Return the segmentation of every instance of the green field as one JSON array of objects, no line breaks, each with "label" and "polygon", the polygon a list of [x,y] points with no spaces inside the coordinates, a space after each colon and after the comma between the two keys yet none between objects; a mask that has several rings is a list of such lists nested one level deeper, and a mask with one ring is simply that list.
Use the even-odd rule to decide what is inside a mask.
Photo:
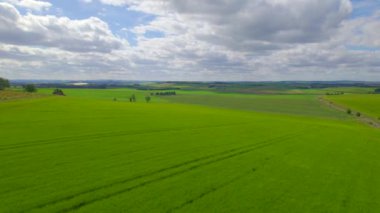
[{"label": "green field", "polygon": [[351,108],[357,111],[359,111],[375,118],[376,118],[380,119],[380,95],[378,94],[352,94],[348,95],[338,96],[333,96],[329,97],[329,99],[347,108]]},{"label": "green field", "polygon": [[[59,97],[48,95],[52,89],[40,89],[41,96],[26,97],[13,100],[0,101],[0,212],[293,212],[380,212],[380,131],[349,118],[344,113],[329,108],[318,101],[318,96],[310,94],[294,95],[251,95],[214,93],[207,91],[190,91],[180,92],[175,96],[153,96],[151,103],[145,103],[144,97],[151,92],[126,89],[63,89],[67,96]],[[344,102],[343,98],[356,97],[355,95],[331,96],[337,102],[362,109],[379,111],[377,99],[372,102],[360,103],[367,95],[358,95],[358,101]],[[134,93],[137,97],[137,103],[130,103],[127,99]],[[374,104],[372,108],[365,106]]]},{"label": "green field", "polygon": [[[85,99],[89,100],[93,99],[112,100],[115,98],[119,101],[129,101],[129,97],[133,94],[135,94],[137,98],[137,102],[145,102],[145,96],[149,96],[151,92],[155,92],[156,91],[151,91],[137,90],[121,88],[116,88],[118,89],[65,89],[64,91],[66,95],[71,97],[80,98],[81,100]],[[41,88],[43,89],[39,89],[39,93],[42,94],[50,94],[52,93],[52,89],[48,88]],[[165,100],[160,98],[161,97],[154,97],[151,102],[165,102]]]},{"label": "green field", "polygon": [[342,119],[346,118],[346,115],[342,113],[338,113],[318,101],[318,96],[312,95],[304,95],[306,94],[298,95],[287,94],[281,95],[249,95],[231,94],[215,93],[193,92],[189,93],[185,92],[186,93],[175,96],[164,97],[167,101],[178,103],[204,105],[214,107],[248,111],[267,112],[279,114],[291,114],[296,115],[338,118]]}]

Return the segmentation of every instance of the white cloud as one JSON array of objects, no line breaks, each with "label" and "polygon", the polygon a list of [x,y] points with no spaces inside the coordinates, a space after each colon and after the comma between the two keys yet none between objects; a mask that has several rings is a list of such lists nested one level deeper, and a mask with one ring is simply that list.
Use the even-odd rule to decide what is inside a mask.
[{"label": "white cloud", "polygon": [[[292,44],[303,43],[312,43],[326,41],[336,32],[343,20],[345,20],[352,11],[352,6],[350,0],[232,0],[234,1],[226,0],[221,1],[207,0],[184,0],[180,1],[170,0],[147,0],[143,1],[133,0],[100,0],[102,3],[117,6],[127,6],[131,10],[135,10],[154,14],[159,17],[148,25],[136,27],[135,32],[143,32],[147,30],[155,29],[158,31],[164,31],[168,34],[183,33],[190,33],[198,39],[213,44],[226,46],[231,49],[243,51],[263,51],[287,48]],[[168,26],[175,27],[168,30]]]},{"label": "white cloud", "polygon": [[35,0],[6,0],[4,1],[14,5],[18,7],[20,7],[37,11],[40,11],[49,9],[52,5],[50,2]]},{"label": "white cloud", "polygon": [[73,20],[66,17],[46,16],[40,16],[31,14],[21,15],[15,7],[7,3],[0,3],[0,42],[11,44],[54,47],[70,51],[84,52],[88,51],[103,52],[108,52],[121,47],[125,42],[114,36],[108,27],[107,23],[95,17],[91,17],[87,19],[77,20]]},{"label": "white cloud", "polygon": [[[104,3],[155,15],[154,20],[146,24],[123,29],[126,35],[135,34],[138,45],[126,48],[125,41],[114,36],[106,23],[98,18],[90,18],[82,20],[73,20],[65,17],[26,15],[20,15],[14,7],[0,5],[0,45],[0,73],[10,77],[36,78],[42,75],[45,78],[109,78],[139,80],[334,80],[342,79],[353,80],[369,80],[380,79],[380,51],[370,48],[380,48],[380,13],[352,19],[347,18],[352,10],[350,0],[237,0],[233,1],[189,0],[97,0]],[[164,36],[146,37],[146,32],[161,32]]]},{"label": "white cloud", "polygon": [[362,17],[350,20],[345,21],[340,29],[340,37],[337,38],[339,42],[343,43],[344,41],[348,45],[362,46],[376,48],[380,48],[380,10],[379,12],[372,15],[373,16]]}]

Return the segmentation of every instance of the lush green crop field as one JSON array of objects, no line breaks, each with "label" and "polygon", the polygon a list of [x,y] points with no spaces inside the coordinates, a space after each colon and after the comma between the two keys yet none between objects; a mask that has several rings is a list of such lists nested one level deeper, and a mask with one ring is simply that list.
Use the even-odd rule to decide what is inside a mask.
[{"label": "lush green crop field", "polygon": [[[329,118],[319,112],[310,113],[310,110],[322,110],[321,106],[309,106],[316,104],[314,96],[296,96],[248,97],[253,102],[245,103],[241,95],[221,96],[205,93],[181,94],[175,97],[163,98],[153,97],[152,103],[144,103],[143,98],[146,92],[126,90],[63,90],[69,96],[63,97],[46,96],[37,98],[0,102],[0,212],[225,212],[380,212],[380,131],[347,119]],[[137,95],[139,102],[131,103],[125,100],[111,101],[115,98],[129,97],[132,93]],[[202,106],[197,105],[197,97],[205,94],[210,102]],[[251,103],[269,102],[260,108],[245,108]],[[242,101],[242,105],[223,107],[225,103],[230,103],[233,96],[235,103]],[[192,104],[184,104],[186,95],[191,96]],[[276,110],[287,105],[289,109],[276,114]],[[291,106],[301,112],[290,111]],[[327,110],[323,113],[341,113]],[[48,94],[51,90],[39,90]]]},{"label": "lush green crop field", "polygon": [[327,93],[332,93],[341,92],[353,94],[367,94],[374,91],[374,88],[362,87],[333,87],[333,88],[313,89],[295,89],[285,90],[284,93],[291,94],[316,94],[323,95]]},{"label": "lush green crop field", "polygon": [[348,108],[351,108],[366,114],[375,118],[380,118],[380,95],[378,94],[368,94],[362,95],[354,94],[350,94],[350,95],[328,96],[328,100],[329,99],[339,104]]},{"label": "lush green crop field", "polygon": [[[139,102],[145,102],[145,97],[150,95],[151,92],[158,92],[156,91],[135,90],[131,89],[122,88],[118,89],[63,89],[65,95],[72,97],[76,97],[82,99],[93,99],[112,100],[115,98],[119,101],[129,101],[129,97],[134,94],[136,97],[136,101]],[[54,89],[48,88],[43,88],[38,90],[38,92],[42,94],[51,94],[53,90]],[[151,101],[154,102],[165,102],[165,100],[157,96],[154,96]]]},{"label": "lush green crop field", "polygon": [[328,117],[344,119],[347,116],[343,113],[338,113],[326,106],[318,100],[318,96],[314,95],[254,95],[228,94],[218,93],[196,92],[182,92],[175,96],[162,97],[170,101],[177,103],[194,104],[225,108],[231,109],[255,111],[299,115],[305,115],[323,117]]}]

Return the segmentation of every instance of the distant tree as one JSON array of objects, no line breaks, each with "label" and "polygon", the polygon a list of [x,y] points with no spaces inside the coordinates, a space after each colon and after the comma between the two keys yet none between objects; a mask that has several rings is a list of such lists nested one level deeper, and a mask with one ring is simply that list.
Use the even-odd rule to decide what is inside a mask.
[{"label": "distant tree", "polygon": [[65,95],[62,90],[57,88],[57,89],[54,90],[52,94],[54,95],[65,96]]},{"label": "distant tree", "polygon": [[10,86],[9,80],[4,78],[1,78],[0,76],[0,90],[4,90],[5,88],[9,88]]},{"label": "distant tree", "polygon": [[341,91],[336,91],[334,92],[326,92],[326,95],[342,95],[345,93]]},{"label": "distant tree", "polygon": [[151,99],[151,97],[150,96],[146,96],[145,99],[147,103],[149,103]]},{"label": "distant tree", "polygon": [[23,86],[24,90],[24,91],[28,92],[32,92],[30,93],[35,92],[37,91],[37,90],[36,86],[33,84],[28,84]]},{"label": "distant tree", "polygon": [[380,94],[380,88],[378,88],[373,91],[375,92],[373,93]]},{"label": "distant tree", "polygon": [[132,96],[129,98],[130,102],[136,102],[136,97],[133,93]]},{"label": "distant tree", "polygon": [[113,101],[117,101],[117,98],[113,98]]},{"label": "distant tree", "polygon": [[359,113],[358,111],[356,114],[357,117],[360,117],[361,115],[360,111]]},{"label": "distant tree", "polygon": [[347,114],[351,114],[352,113],[351,109],[347,109],[346,113],[347,111]]}]

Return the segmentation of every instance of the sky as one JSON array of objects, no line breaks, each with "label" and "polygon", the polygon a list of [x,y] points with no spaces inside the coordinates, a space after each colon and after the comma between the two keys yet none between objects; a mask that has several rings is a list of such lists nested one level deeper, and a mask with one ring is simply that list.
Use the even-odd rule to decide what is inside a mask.
[{"label": "sky", "polygon": [[380,81],[380,0],[63,0],[0,0],[0,76],[13,79],[93,80],[98,79],[165,81],[274,81],[297,80],[349,80]]}]

